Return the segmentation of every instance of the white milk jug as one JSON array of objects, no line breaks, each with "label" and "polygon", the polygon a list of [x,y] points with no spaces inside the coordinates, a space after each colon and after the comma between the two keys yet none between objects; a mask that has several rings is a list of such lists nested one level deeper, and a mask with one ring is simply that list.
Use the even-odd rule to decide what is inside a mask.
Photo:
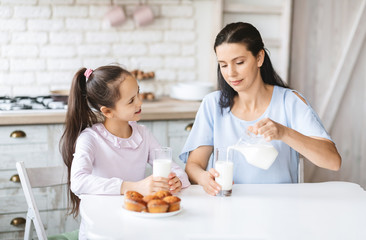
[{"label": "white milk jug", "polygon": [[262,169],[266,170],[272,165],[276,158],[278,154],[278,152],[270,142],[266,142],[260,134],[259,136],[249,133],[241,138],[240,138],[238,142],[234,146],[228,147],[239,152],[243,155],[248,163]]}]

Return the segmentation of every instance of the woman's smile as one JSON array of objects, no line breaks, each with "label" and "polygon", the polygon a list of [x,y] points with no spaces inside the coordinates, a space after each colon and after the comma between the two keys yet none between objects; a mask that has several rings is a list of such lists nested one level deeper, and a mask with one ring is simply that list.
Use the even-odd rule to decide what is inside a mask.
[{"label": "woman's smile", "polygon": [[141,109],[140,109],[136,112],[134,113],[136,114],[140,114],[141,113]]},{"label": "woman's smile", "polygon": [[238,80],[230,81],[231,85],[236,86],[240,84],[243,80],[241,79],[242,80]]}]

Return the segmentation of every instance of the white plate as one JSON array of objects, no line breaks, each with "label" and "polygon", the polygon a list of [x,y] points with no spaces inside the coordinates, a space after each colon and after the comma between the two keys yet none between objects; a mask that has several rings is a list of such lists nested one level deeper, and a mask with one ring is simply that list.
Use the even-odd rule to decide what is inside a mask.
[{"label": "white plate", "polygon": [[124,205],[122,205],[122,207],[123,211],[131,215],[139,217],[148,218],[161,218],[173,216],[178,214],[182,211],[182,207],[177,211],[172,212],[160,213],[155,213],[139,212],[131,211],[124,208]]}]

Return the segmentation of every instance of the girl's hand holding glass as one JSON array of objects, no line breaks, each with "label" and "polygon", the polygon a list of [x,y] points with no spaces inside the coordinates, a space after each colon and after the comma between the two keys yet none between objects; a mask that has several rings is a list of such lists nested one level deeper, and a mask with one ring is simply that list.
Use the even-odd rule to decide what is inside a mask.
[{"label": "girl's hand holding glass", "polygon": [[160,148],[154,149],[154,155],[153,172],[153,176],[158,177],[159,177],[165,180],[166,178],[166,182],[169,186],[169,190],[173,193],[179,192],[181,190],[182,184],[178,177],[177,177],[175,173],[171,172],[172,160],[172,149],[169,147],[162,147]]},{"label": "girl's hand holding glass", "polygon": [[125,182],[122,184],[123,192],[132,189],[135,191],[139,192],[144,195],[148,195],[152,194],[161,190],[168,191],[169,191],[170,187],[168,183],[168,179],[167,178],[159,177],[155,177],[151,174],[150,176],[140,181],[136,182]]},{"label": "girl's hand holding glass", "polygon": [[182,183],[178,177],[177,177],[175,173],[171,172],[169,175],[169,179],[168,183],[169,185],[169,189],[172,194],[178,193],[181,189],[182,187]]}]

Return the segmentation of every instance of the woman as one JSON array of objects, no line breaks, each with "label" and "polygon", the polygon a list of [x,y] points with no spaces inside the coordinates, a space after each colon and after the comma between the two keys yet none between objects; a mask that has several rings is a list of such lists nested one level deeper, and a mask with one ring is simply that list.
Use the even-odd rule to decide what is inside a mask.
[{"label": "woman", "polygon": [[274,70],[258,30],[249,23],[238,22],[229,24],[222,29],[216,38],[214,48],[218,62],[218,86],[219,90],[208,95],[204,98],[196,117],[195,123],[180,156],[181,160],[186,162],[186,171],[192,183],[200,184],[208,194],[216,195],[222,187],[214,181],[218,173],[212,168],[212,158],[210,159],[213,149],[234,145],[247,130],[255,134],[261,135],[275,147],[279,153],[273,165],[267,170],[263,170],[250,165],[241,157],[234,157],[234,183],[296,183],[297,179],[299,153],[318,166],[324,168],[332,170],[339,170],[341,163],[341,158],[334,143],[324,128],[318,116],[304,97],[296,91],[288,89]]}]

